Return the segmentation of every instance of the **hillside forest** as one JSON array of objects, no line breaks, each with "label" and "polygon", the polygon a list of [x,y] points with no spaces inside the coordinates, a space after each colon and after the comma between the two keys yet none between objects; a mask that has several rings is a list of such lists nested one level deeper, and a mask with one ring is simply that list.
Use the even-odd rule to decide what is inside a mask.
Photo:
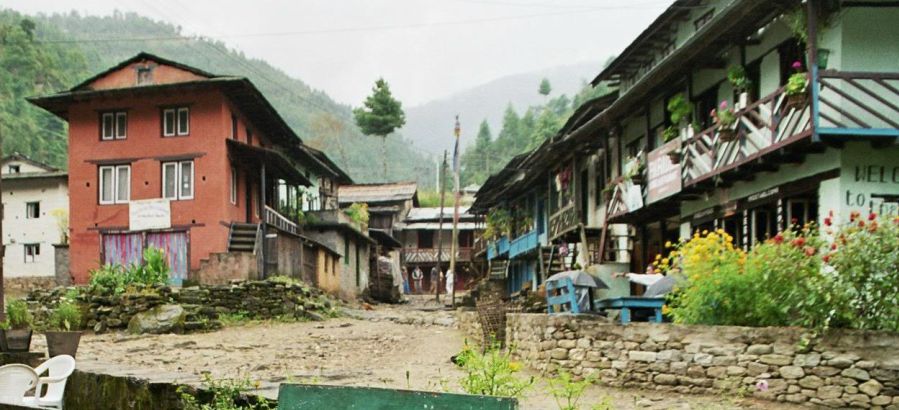
[{"label": "hillside forest", "polygon": [[[363,135],[353,121],[351,107],[337,103],[328,96],[261,60],[251,59],[219,42],[204,38],[182,36],[179,27],[130,13],[116,12],[110,16],[86,16],[76,13],[28,16],[9,10],[0,10],[0,126],[4,153],[17,152],[61,168],[67,168],[67,123],[25,101],[27,97],[50,94],[68,89],[86,78],[138,53],[144,51],[218,74],[246,76],[259,88],[306,144],[323,150],[358,182],[371,182],[381,178],[382,161],[372,159],[371,152],[381,153],[382,139]],[[417,180],[421,183],[433,185],[436,170],[435,159],[414,150],[407,138],[394,134],[387,138],[389,174],[392,180]]]}]

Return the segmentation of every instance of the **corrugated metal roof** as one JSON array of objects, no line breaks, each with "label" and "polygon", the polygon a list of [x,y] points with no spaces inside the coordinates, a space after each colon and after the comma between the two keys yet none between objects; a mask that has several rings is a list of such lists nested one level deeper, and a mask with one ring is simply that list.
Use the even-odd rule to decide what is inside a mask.
[{"label": "corrugated metal roof", "polygon": [[[437,220],[440,218],[440,207],[431,207],[427,208],[411,208],[404,220],[410,222],[414,221]],[[451,221],[453,216],[453,206],[444,207],[443,216],[445,220]],[[460,206],[460,219],[467,219],[474,218],[474,215],[467,213],[469,207],[465,206],[465,207]]]},{"label": "corrugated metal roof", "polygon": [[417,183],[413,182],[402,182],[398,183],[376,184],[344,185],[339,187],[338,196],[339,203],[347,204],[352,203],[359,203],[363,202],[367,203],[400,201],[414,199],[417,193]]},{"label": "corrugated metal roof", "polygon": [[[438,222],[417,222],[415,223],[404,224],[402,227],[403,230],[438,230],[440,227]],[[459,230],[474,230],[478,229],[476,223],[472,222],[461,222],[457,225]],[[450,231],[452,228],[452,220],[444,221],[442,228],[445,231]]]}]

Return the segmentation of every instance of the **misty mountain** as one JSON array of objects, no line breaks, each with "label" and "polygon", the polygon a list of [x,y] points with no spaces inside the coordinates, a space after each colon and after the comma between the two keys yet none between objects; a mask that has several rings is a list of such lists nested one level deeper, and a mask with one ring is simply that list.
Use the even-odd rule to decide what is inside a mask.
[{"label": "misty mountain", "polygon": [[[466,146],[473,141],[481,121],[486,118],[495,135],[499,131],[503,113],[510,102],[519,113],[523,112],[530,106],[544,104],[548,99],[564,94],[572,96],[584,87],[585,82],[592,80],[602,67],[601,62],[585,62],[572,65],[560,66],[542,70],[506,76],[455,94],[420,105],[408,108],[406,112],[407,125],[400,131],[405,138],[414,141],[415,145],[434,153],[447,149],[452,150],[454,118],[458,113],[462,127],[462,145]],[[553,90],[547,98],[538,93],[538,86],[542,78],[548,78]]]}]

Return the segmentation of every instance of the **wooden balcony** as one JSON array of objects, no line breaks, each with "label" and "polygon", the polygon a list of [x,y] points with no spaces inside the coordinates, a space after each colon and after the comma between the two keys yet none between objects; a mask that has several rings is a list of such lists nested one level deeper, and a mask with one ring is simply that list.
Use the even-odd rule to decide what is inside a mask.
[{"label": "wooden balcony", "polygon": [[817,102],[818,117],[817,128],[819,135],[826,136],[899,137],[899,73],[853,72],[845,72],[826,70],[819,73],[819,86]]},{"label": "wooden balcony", "polygon": [[300,227],[295,223],[269,206],[265,206],[264,211],[264,220],[266,224],[272,226],[281,231],[295,235],[299,235],[301,231]]},{"label": "wooden balcony", "polygon": [[630,179],[619,177],[612,180],[610,184],[612,190],[607,205],[607,211],[609,219],[613,220],[626,214],[637,210],[643,207],[644,201],[643,189],[641,184],[636,184]]},{"label": "wooden balcony", "polygon": [[536,229],[528,232],[518,237],[511,241],[509,249],[509,258],[512,259],[530,252],[539,248],[538,233]]},{"label": "wooden balcony", "polygon": [[509,251],[510,243],[508,237],[504,236],[497,240],[489,242],[487,246],[487,259],[492,260],[502,256],[507,255]]},{"label": "wooden balcony", "polygon": [[579,223],[579,218],[578,211],[574,203],[569,203],[569,204],[557,211],[549,217],[548,232],[548,239],[551,241],[577,228]]},{"label": "wooden balcony", "polygon": [[[774,152],[799,140],[807,138],[811,135],[811,123],[810,106],[807,99],[798,102],[790,102],[782,87],[768,96],[736,112],[737,120],[732,130],[736,137],[732,139],[725,139],[717,127],[707,129],[687,140],[683,144],[681,161],[683,186],[687,188],[706,182],[711,182],[713,177],[751,163],[760,165],[757,160],[766,154]],[[764,164],[760,170],[771,170],[771,164]]]},{"label": "wooden balcony", "polygon": [[[404,264],[427,263],[434,263],[438,262],[438,249],[434,248],[403,248],[401,255]],[[467,248],[459,248],[456,253],[456,262],[468,262],[472,261],[473,249]],[[440,251],[440,261],[443,263],[448,263],[450,259],[450,248],[445,248]]]}]

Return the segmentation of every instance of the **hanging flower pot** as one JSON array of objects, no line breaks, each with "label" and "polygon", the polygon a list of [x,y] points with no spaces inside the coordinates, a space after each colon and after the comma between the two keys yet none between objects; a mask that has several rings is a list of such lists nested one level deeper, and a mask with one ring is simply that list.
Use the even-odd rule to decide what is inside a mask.
[{"label": "hanging flower pot", "polygon": [[718,130],[719,140],[723,142],[731,142],[737,140],[737,133],[735,129],[729,128],[719,128]]},{"label": "hanging flower pot", "polygon": [[801,109],[805,107],[808,103],[808,94],[804,92],[800,93],[787,95],[786,107],[791,107],[797,109]]}]

